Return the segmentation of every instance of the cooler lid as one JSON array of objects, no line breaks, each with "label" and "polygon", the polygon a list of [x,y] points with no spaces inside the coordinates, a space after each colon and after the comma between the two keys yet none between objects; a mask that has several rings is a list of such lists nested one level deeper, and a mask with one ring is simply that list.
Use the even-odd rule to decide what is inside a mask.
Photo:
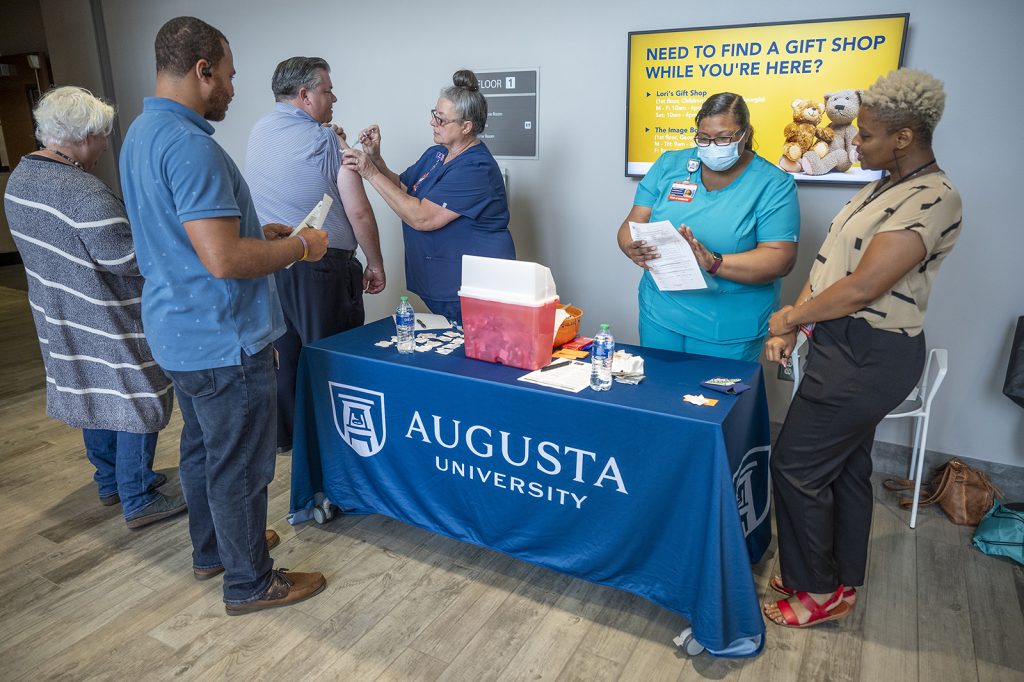
[{"label": "cooler lid", "polygon": [[458,295],[485,300],[531,306],[539,306],[558,298],[550,269],[537,263],[468,255],[464,255],[462,265],[462,282]]}]

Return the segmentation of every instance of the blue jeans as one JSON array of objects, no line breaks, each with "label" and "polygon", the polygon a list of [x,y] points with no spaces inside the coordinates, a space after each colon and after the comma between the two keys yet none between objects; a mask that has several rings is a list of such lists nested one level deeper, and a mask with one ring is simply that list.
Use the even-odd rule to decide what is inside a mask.
[{"label": "blue jeans", "polygon": [[148,489],[157,476],[151,471],[158,434],[119,432],[101,429],[82,429],[87,457],[96,469],[94,477],[101,497],[107,497],[117,493],[120,497],[124,518],[131,518],[156,499],[156,494]]},{"label": "blue jeans", "polygon": [[257,600],[271,582],[273,564],[266,545],[267,487],[273,478],[275,466],[276,408],[276,382],[272,345],[251,356],[241,353],[241,365],[194,371],[167,371],[173,382],[184,423],[180,446],[180,474],[182,489],[188,505],[189,530],[193,547],[193,567],[205,569],[224,567],[224,602],[242,603]]}]

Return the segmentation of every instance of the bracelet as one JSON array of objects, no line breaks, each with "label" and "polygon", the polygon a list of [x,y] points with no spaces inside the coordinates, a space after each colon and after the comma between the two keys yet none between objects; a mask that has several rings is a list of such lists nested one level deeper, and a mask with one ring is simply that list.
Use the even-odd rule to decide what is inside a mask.
[{"label": "bracelet", "polygon": [[305,261],[309,254],[309,247],[307,242],[302,235],[296,235],[297,238],[301,243],[303,247],[303,253],[299,261]]}]

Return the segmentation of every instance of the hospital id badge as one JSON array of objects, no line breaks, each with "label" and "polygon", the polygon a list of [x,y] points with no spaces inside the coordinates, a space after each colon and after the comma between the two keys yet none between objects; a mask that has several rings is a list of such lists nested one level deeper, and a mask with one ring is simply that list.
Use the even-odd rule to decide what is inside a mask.
[{"label": "hospital id badge", "polygon": [[689,181],[673,181],[668,197],[668,200],[688,203],[692,202],[694,195],[697,190],[697,185]]}]

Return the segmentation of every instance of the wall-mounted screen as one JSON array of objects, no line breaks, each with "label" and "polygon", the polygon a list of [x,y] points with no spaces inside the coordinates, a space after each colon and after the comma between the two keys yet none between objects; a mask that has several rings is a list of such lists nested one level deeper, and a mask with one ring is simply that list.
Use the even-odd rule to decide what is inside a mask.
[{"label": "wall-mounted screen", "polygon": [[902,65],[909,14],[888,15],[780,23],[632,32],[628,35],[627,129],[625,175],[643,176],[663,152],[694,147],[695,117],[707,97],[720,91],[742,94],[750,109],[756,153],[806,182],[863,183],[879,178],[881,172],[861,170],[852,144],[859,98],[857,92],[870,86],[877,78]]}]

